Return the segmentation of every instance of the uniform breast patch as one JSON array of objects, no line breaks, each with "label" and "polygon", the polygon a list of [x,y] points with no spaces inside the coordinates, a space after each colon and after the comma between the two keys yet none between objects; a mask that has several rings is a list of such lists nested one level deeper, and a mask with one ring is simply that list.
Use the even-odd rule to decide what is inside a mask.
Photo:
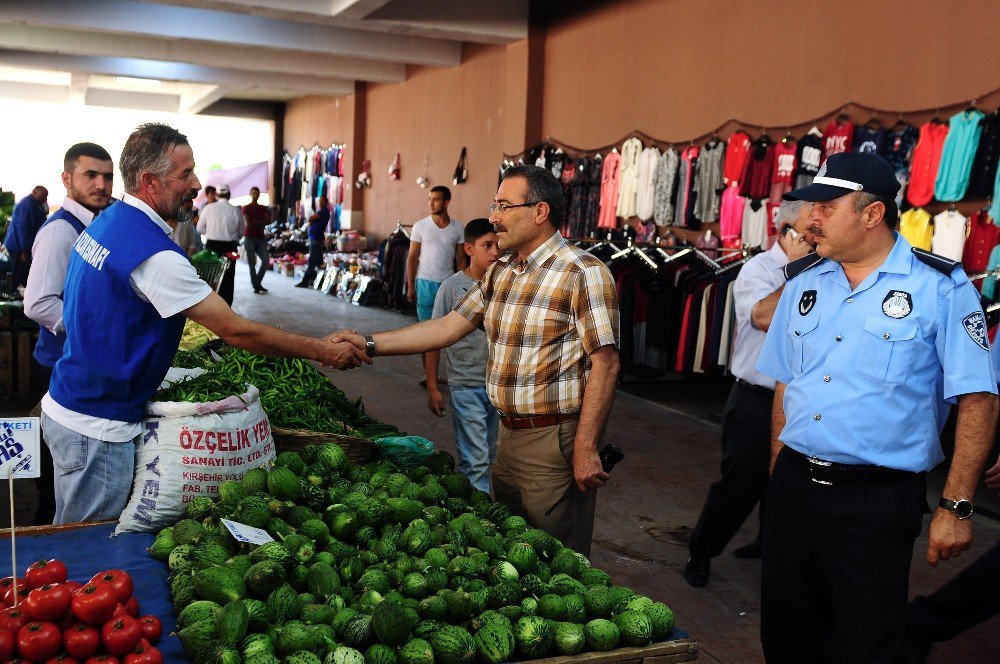
[{"label": "uniform breast patch", "polygon": [[798,310],[801,316],[805,316],[812,310],[816,302],[817,296],[817,290],[805,290],[802,294],[798,303]]},{"label": "uniform breast patch", "polygon": [[986,320],[984,315],[980,310],[966,316],[963,320],[963,324],[970,337],[975,342],[982,348],[987,351],[989,350]]},{"label": "uniform breast patch", "polygon": [[882,309],[885,315],[891,318],[898,319],[906,317],[912,310],[912,297],[908,292],[892,290],[888,293],[884,299],[882,305]]}]

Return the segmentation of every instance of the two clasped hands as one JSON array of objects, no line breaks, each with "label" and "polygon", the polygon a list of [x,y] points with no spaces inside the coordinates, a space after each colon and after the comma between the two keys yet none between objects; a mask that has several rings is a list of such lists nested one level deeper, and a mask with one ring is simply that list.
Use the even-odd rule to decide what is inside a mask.
[{"label": "two clasped hands", "polygon": [[321,340],[319,356],[316,358],[323,366],[327,366],[341,370],[349,370],[372,362],[366,353],[366,345],[364,337],[351,329],[345,329],[329,335]]}]

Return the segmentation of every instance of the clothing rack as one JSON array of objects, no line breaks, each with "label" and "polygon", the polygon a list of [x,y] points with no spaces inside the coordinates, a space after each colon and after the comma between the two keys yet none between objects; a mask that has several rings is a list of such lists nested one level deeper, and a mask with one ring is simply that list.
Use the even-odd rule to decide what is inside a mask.
[{"label": "clothing rack", "polygon": [[395,229],[390,233],[390,237],[397,234],[402,234],[408,238],[410,237],[409,233],[404,229],[408,228],[412,228],[412,224],[403,224],[400,222],[398,220]]}]

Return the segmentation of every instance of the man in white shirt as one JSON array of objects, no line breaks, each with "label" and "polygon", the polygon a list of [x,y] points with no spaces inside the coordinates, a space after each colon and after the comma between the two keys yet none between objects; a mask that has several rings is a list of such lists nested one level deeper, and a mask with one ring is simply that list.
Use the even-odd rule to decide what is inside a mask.
[{"label": "man in white shirt", "polygon": [[[452,196],[450,190],[444,186],[431,187],[428,197],[430,215],[416,222],[412,227],[409,253],[407,259],[407,300],[416,305],[418,322],[431,319],[437,292],[442,282],[459,270],[463,270],[467,265],[464,249],[464,227],[461,222],[450,217],[447,210]],[[422,360],[426,365],[426,354],[421,354]],[[425,379],[420,381],[422,386],[426,384]]]},{"label": "man in white shirt", "polygon": [[[196,231],[206,236],[205,248],[215,252],[221,256],[237,250],[239,241],[245,233],[245,222],[241,209],[229,203],[230,189],[228,184],[221,184],[218,188],[219,200],[205,205],[200,215]],[[234,283],[236,268],[236,261],[231,261],[223,277],[218,290],[219,294],[227,304],[231,306],[234,298]]]},{"label": "man in white shirt", "polygon": [[[755,365],[785,282],[783,268],[788,262],[807,255],[814,247],[814,238],[808,229],[810,204],[799,201],[785,201],[780,207],[776,222],[782,233],[771,249],[752,258],[742,267],[734,285],[736,327],[731,367],[735,380],[723,412],[721,479],[712,485],[700,516],[689,541],[690,556],[684,571],[685,580],[695,588],[708,584],[710,570],[710,560],[721,553],[764,495],[767,486],[770,457],[771,413],[775,381],[757,371]],[[733,554],[741,558],[760,558],[760,533],[756,542],[737,548]]]},{"label": "man in white shirt", "polygon": [[[32,355],[31,364],[32,391],[41,394],[47,392],[54,364],[61,356],[65,339],[62,315],[62,295],[71,249],[80,234],[92,221],[95,215],[108,205],[112,188],[114,167],[111,157],[102,146],[92,143],[77,143],[65,152],[62,182],[67,191],[61,207],[46,220],[37,233],[32,248],[33,263],[28,276],[24,302],[24,314],[40,325],[39,336]],[[55,513],[55,503],[52,459],[47,446],[41,445],[41,475],[36,481],[39,491],[39,502],[34,521],[35,525],[51,524]]]},{"label": "man in white shirt", "polygon": [[55,524],[117,518],[128,501],[134,472],[134,458],[146,402],[153,396],[174,357],[186,317],[201,323],[231,345],[266,355],[307,358],[338,369],[351,368],[371,360],[349,343],[296,335],[237,316],[200,278],[182,250],[169,239],[170,228],[163,219],[176,216],[184,199],[193,198],[201,186],[194,172],[194,156],[185,136],[163,124],[143,124],[129,137],[119,161],[126,193],[82,233],[71,254],[67,270],[63,312],[67,337],[62,355],[54,367],[50,388],[42,401],[42,426],[57,469]]}]

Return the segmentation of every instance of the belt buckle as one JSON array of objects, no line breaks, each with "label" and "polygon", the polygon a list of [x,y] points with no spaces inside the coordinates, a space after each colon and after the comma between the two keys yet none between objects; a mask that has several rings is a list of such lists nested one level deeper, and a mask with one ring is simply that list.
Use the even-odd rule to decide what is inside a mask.
[{"label": "belt buckle", "polygon": [[829,481],[818,479],[813,472],[813,467],[828,468],[832,466],[832,462],[822,460],[812,456],[807,456],[807,461],[811,464],[810,471],[810,478],[812,482],[827,486],[834,486],[834,483]]}]

